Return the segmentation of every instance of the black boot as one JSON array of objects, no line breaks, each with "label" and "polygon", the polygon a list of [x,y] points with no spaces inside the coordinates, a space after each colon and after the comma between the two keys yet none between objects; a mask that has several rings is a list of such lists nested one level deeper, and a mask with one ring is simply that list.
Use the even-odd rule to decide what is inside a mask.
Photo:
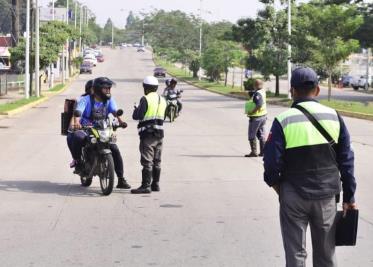
[{"label": "black boot", "polygon": [[140,187],[136,189],[132,189],[131,192],[133,194],[147,194],[151,193],[151,189],[150,186],[152,178],[152,170],[143,169],[142,172],[142,183]]},{"label": "black boot", "polygon": [[158,168],[153,167],[153,180],[151,186],[151,190],[157,192],[161,191],[160,190],[159,183],[161,170],[162,169]]},{"label": "black boot", "polygon": [[130,189],[131,187],[124,178],[119,178],[118,176],[118,183],[116,187],[116,188],[125,189]]},{"label": "black boot", "polygon": [[262,157],[263,157],[264,153],[264,151],[265,141],[263,140],[259,140],[260,149],[260,153],[259,156]]},{"label": "black boot", "polygon": [[257,150],[257,143],[255,139],[253,140],[249,140],[251,149],[251,153],[244,156],[247,157],[258,157]]}]

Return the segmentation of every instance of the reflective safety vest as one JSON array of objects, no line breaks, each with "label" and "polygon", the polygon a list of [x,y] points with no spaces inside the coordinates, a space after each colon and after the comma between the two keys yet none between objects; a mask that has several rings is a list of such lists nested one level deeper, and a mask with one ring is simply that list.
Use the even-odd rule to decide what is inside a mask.
[{"label": "reflective safety vest", "polygon": [[[275,118],[280,124],[284,133],[285,143],[284,168],[281,172],[282,179],[291,183],[302,197],[308,199],[322,199],[330,197],[339,193],[341,189],[338,165],[336,159],[336,152],[322,135],[302,112],[295,108],[291,108]],[[334,140],[337,144],[340,132],[340,122],[336,111],[317,102],[313,101],[306,101],[298,104],[310,112],[321,125],[330,135]]]},{"label": "reflective safety vest", "polygon": [[138,131],[140,135],[144,132],[149,132],[153,133],[155,132],[161,134],[163,137],[163,123],[167,104],[165,99],[159,95],[155,92],[151,92],[145,96],[147,103],[147,110],[143,119],[139,122],[138,127]]},{"label": "reflective safety vest", "polygon": [[[256,91],[251,99],[246,102],[245,109],[245,113],[250,117],[258,117],[262,116],[267,115],[266,102],[266,92],[262,89],[257,91]],[[248,114],[248,113],[253,111],[256,106],[255,102],[253,101],[253,97],[254,97],[256,93],[260,94],[262,98],[263,102],[263,103],[260,109],[258,110],[253,114]]]}]

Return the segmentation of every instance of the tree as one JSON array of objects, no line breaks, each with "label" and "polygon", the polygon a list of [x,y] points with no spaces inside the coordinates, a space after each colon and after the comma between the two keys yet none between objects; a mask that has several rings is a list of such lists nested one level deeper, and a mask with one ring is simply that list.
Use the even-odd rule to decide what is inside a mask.
[{"label": "tree", "polygon": [[136,21],[136,20],[135,16],[134,16],[132,11],[131,10],[128,16],[127,15],[126,24],[126,29],[132,26]]},{"label": "tree", "polygon": [[225,72],[225,86],[227,83],[227,75],[229,68],[233,66],[239,52],[239,48],[237,44],[231,41],[218,41],[210,44],[204,52],[202,56],[202,66],[206,71],[207,75],[210,79],[210,81],[214,81],[219,82],[221,75],[221,73]]},{"label": "tree", "polygon": [[[359,49],[359,44],[358,40],[352,39],[353,35],[362,23],[364,19],[358,13],[355,5],[337,5],[333,4],[321,6],[312,4],[303,4],[298,8],[299,12],[295,22],[294,33],[298,36],[296,45],[298,46],[297,51],[306,49],[310,52],[307,56],[297,57],[295,54],[295,58],[300,63],[304,63],[326,71],[328,78],[328,98],[330,101],[331,93],[331,89],[332,73],[342,60],[344,60],[353,52]],[[307,43],[306,47],[300,47]]]}]

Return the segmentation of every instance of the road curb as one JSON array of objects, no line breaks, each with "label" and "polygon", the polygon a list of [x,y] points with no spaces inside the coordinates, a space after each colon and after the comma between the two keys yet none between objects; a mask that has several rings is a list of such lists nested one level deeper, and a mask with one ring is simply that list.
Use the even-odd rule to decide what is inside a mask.
[{"label": "road curb", "polygon": [[46,101],[50,98],[65,91],[72,82],[77,78],[78,74],[76,74],[66,83],[64,85],[60,90],[56,91],[47,91],[43,92],[43,94],[40,99],[24,105],[20,107],[13,109],[9,111],[0,112],[0,115],[2,115],[10,117],[23,112],[32,108]]}]

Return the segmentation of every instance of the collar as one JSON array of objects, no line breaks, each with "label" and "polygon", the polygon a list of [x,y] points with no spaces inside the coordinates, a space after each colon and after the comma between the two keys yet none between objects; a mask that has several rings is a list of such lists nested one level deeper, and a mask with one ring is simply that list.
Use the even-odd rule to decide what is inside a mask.
[{"label": "collar", "polygon": [[308,102],[312,101],[313,102],[317,102],[318,104],[318,101],[313,98],[309,98],[305,97],[307,98],[300,98],[296,100],[295,99],[291,106],[292,109],[295,105],[296,105],[303,102]]}]

